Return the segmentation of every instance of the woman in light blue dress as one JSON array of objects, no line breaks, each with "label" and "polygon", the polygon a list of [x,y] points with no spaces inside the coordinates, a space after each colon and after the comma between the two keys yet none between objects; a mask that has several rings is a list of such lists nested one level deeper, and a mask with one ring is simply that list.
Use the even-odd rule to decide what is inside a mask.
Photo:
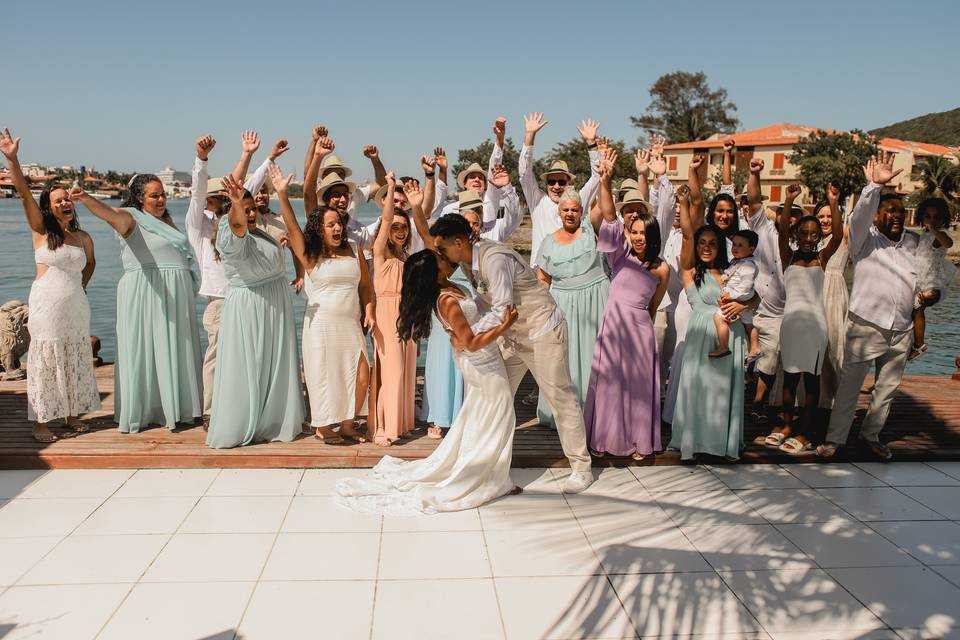
[{"label": "woman in light blue dress", "polygon": [[681,275],[686,295],[692,309],[686,335],[669,447],[680,450],[682,460],[690,460],[699,452],[737,460],[743,447],[744,364],[746,355],[746,336],[741,321],[731,322],[728,344],[731,356],[722,358],[710,358],[708,354],[713,350],[717,339],[713,316],[717,311],[721,290],[720,279],[728,263],[725,240],[722,231],[714,225],[705,225],[694,231],[686,188],[682,186],[678,194],[683,242],[680,259]]},{"label": "woman in light blue dress", "polygon": [[[588,389],[595,345],[609,295],[610,283],[603,266],[604,260],[597,247],[597,236],[602,220],[602,211],[595,206],[588,217],[583,216],[583,207],[577,190],[568,187],[561,196],[558,207],[562,227],[544,238],[536,260],[538,277],[547,286],[566,319],[568,327],[568,348],[570,373],[580,405],[584,406]],[[538,405],[538,417],[541,424],[554,425],[552,410],[541,393]]]},{"label": "woman in light blue dress", "polygon": [[166,208],[166,198],[163,185],[157,176],[147,174],[134,176],[122,208],[115,209],[85,194],[77,197],[93,214],[111,225],[120,238],[123,273],[117,288],[117,361],[115,369],[115,418],[122,433],[135,433],[153,423],[174,429],[177,423],[193,423],[203,412],[201,357],[195,302],[195,282],[192,270],[193,256],[186,235],[176,228]]},{"label": "woman in light blue dress", "polygon": [[[304,409],[292,305],[288,290],[282,247],[276,240],[256,227],[257,208],[251,193],[229,176],[223,180],[232,203],[229,213],[221,218],[216,234],[216,247],[230,286],[222,309],[210,426],[206,444],[213,448],[228,448],[261,442],[293,440],[301,431]],[[290,179],[274,174],[274,185],[278,192],[285,191]],[[285,217],[293,214],[286,210]]]}]

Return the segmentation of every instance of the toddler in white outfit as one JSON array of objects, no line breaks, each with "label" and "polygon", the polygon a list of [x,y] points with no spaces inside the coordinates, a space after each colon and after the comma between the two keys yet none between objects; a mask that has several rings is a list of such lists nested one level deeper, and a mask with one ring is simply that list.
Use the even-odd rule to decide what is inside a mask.
[{"label": "toddler in white outfit", "polygon": [[[722,276],[723,284],[719,301],[721,305],[730,301],[748,303],[755,295],[754,282],[759,270],[753,255],[758,243],[758,236],[754,231],[742,229],[733,234],[731,252],[733,258]],[[717,338],[715,349],[709,353],[709,358],[722,357],[731,354],[728,346],[729,336],[729,323],[719,309],[714,316]],[[740,315],[730,320],[730,322],[738,320],[742,322],[750,340],[750,347],[747,361],[754,359],[760,353],[758,333],[752,324],[753,314],[752,310],[744,310]]]}]

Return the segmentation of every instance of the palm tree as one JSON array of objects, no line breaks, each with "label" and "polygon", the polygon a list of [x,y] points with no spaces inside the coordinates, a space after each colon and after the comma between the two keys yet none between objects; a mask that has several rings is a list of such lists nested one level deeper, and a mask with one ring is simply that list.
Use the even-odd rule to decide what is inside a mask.
[{"label": "palm tree", "polygon": [[955,220],[960,212],[960,199],[956,196],[960,188],[960,167],[944,156],[927,156],[919,167],[919,180],[923,186],[912,193],[909,199],[911,205],[915,206],[925,199],[933,197],[946,199]]}]

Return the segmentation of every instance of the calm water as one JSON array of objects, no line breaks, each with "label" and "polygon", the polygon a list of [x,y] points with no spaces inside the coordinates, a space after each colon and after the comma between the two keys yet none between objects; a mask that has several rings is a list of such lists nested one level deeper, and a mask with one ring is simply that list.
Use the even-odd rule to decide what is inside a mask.
[{"label": "calm water", "polygon": [[[115,332],[116,286],[122,272],[119,257],[119,244],[112,229],[81,206],[78,211],[82,227],[90,233],[95,243],[97,266],[87,291],[92,311],[92,333],[100,337],[102,344],[101,356],[108,362],[114,362],[116,350]],[[27,302],[35,270],[30,233],[18,199],[0,199],[0,303],[15,299]],[[927,341],[932,347],[923,358],[908,365],[907,373],[944,375],[955,372],[954,359],[960,352],[960,297],[955,284],[945,300],[927,312]],[[187,206],[187,200],[170,200],[168,206],[177,225],[182,229]],[[301,296],[295,296],[291,288],[298,336],[300,333],[305,299]],[[379,214],[375,207],[367,205],[361,213],[361,220],[373,220]],[[206,301],[198,296],[197,304],[198,322]],[[291,280],[293,276],[292,264],[288,258],[287,263]],[[300,203],[294,202],[299,215]]]}]

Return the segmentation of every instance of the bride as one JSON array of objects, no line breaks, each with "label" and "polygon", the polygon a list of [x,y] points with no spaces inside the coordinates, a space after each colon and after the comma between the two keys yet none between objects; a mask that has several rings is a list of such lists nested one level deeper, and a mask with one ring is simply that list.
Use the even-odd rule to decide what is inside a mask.
[{"label": "bride", "polygon": [[476,335],[471,328],[481,318],[475,301],[448,279],[456,268],[428,248],[410,256],[404,266],[398,332],[402,340],[427,338],[431,325],[431,313],[435,313],[457,349],[454,357],[464,379],[464,402],[448,433],[433,454],[424,460],[404,461],[386,455],[374,468],[374,479],[342,479],[336,485],[339,503],[359,511],[401,515],[427,514],[473,508],[508,493],[519,492],[509,477],[515,421],[512,392],[496,339],[517,320],[517,311],[511,308],[499,326]]}]

